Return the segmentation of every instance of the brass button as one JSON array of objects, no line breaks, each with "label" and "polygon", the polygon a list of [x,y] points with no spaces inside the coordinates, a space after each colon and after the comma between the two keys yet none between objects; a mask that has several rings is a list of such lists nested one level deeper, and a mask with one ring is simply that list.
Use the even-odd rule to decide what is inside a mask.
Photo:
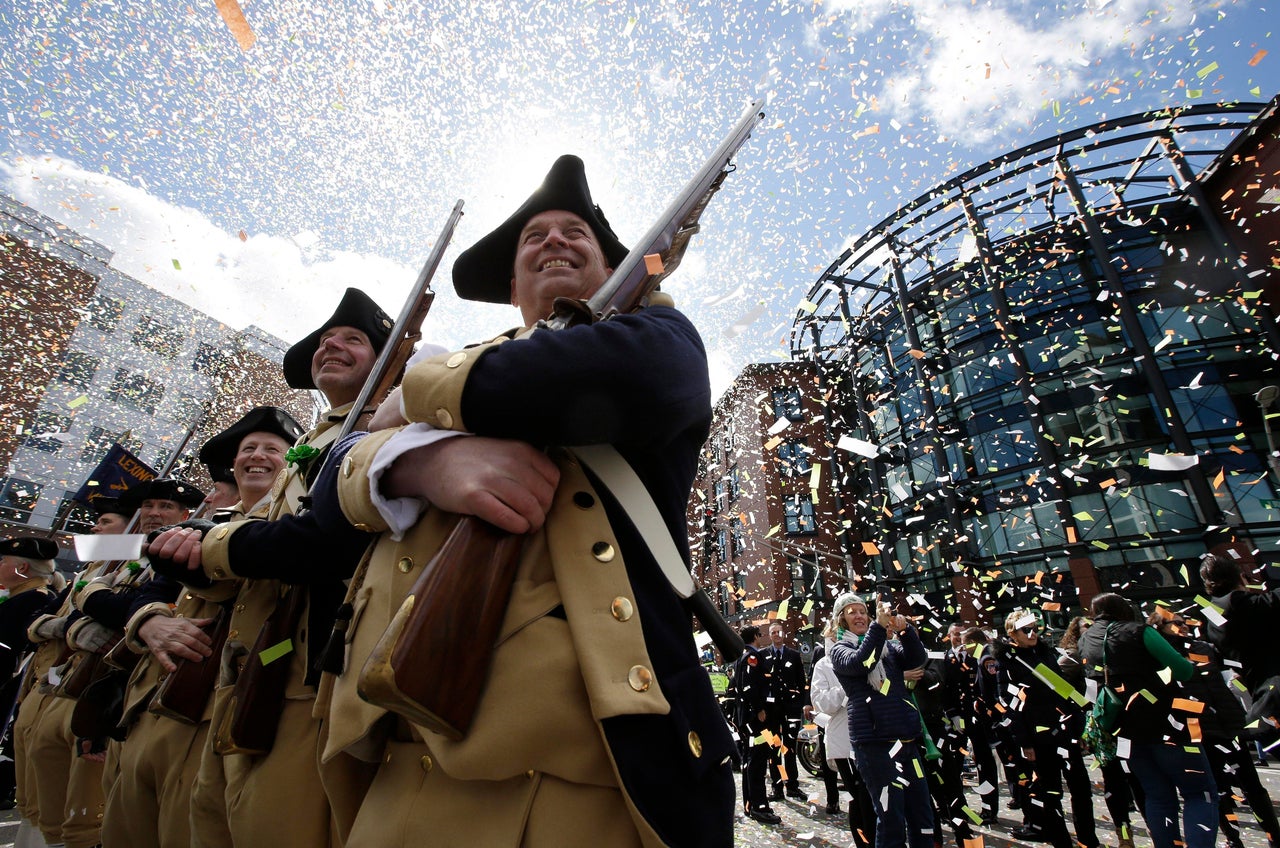
[{"label": "brass button", "polygon": [[616,553],[614,547],[609,543],[605,541],[598,541],[592,545],[592,555],[599,561],[603,563],[611,562],[614,558]]},{"label": "brass button", "polygon": [[233,639],[238,636],[238,629],[233,629],[228,632],[228,638]]},{"label": "brass button", "polygon": [[446,366],[449,368],[456,368],[463,364],[467,360],[468,356],[466,352],[458,352],[451,356],[446,362]]},{"label": "brass button", "polygon": [[533,779],[535,775],[535,770],[531,769],[526,771],[525,775],[527,779]]},{"label": "brass button", "polygon": [[353,472],[354,468],[354,464],[352,459],[349,455],[344,457],[341,468],[342,473],[344,478],[349,478]]},{"label": "brass button", "polygon": [[433,767],[433,761],[430,755],[423,755],[420,760],[420,765],[424,772],[430,772]]},{"label": "brass button", "polygon": [[595,504],[595,499],[589,492],[580,491],[573,494],[573,499],[574,505],[584,510],[592,508]]},{"label": "brass button", "polygon": [[213,577],[216,579],[225,579],[226,575],[224,570],[220,567],[216,567],[213,571]]},{"label": "brass button", "polygon": [[392,754],[389,752],[387,752],[384,758],[384,762],[389,764],[390,763],[392,758]]},{"label": "brass button", "polygon": [[688,743],[691,751],[695,758],[701,758],[703,751],[703,747],[700,738],[696,732],[691,731],[688,735]]},{"label": "brass button", "polygon": [[611,612],[614,618],[621,622],[626,622],[632,617],[634,610],[631,602],[626,597],[616,597],[612,603],[611,608]]},{"label": "brass button", "polygon": [[397,566],[398,570],[402,573],[408,573],[413,567],[413,562],[412,558],[407,556],[399,559]]},{"label": "brass button", "polygon": [[452,428],[453,424],[453,418],[450,412],[444,408],[439,408],[436,412],[436,417],[440,427],[446,429]]},{"label": "brass button", "polygon": [[361,522],[353,525],[358,531],[369,533],[373,532],[373,528],[369,524]]},{"label": "brass button", "polygon": [[219,540],[225,539],[225,538],[231,530],[230,526],[224,526],[215,531],[215,538]]},{"label": "brass button", "polygon": [[650,687],[652,680],[652,674],[649,669],[640,665],[636,665],[631,668],[628,675],[628,682],[632,689],[638,692],[644,692]]},{"label": "brass button", "polygon": [[242,612],[246,609],[246,605],[242,603],[236,604],[235,609],[236,612]]}]

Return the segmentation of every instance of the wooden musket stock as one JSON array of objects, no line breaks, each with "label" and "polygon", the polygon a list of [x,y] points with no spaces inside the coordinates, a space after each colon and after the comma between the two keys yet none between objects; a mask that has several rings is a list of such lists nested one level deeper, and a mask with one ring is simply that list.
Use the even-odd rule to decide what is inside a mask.
[{"label": "wooden musket stock", "polygon": [[[238,677],[231,701],[220,727],[215,729],[214,748],[220,753],[245,753],[259,755],[267,753],[274,742],[288,679],[289,663],[282,659],[264,666],[260,662],[260,652],[294,636],[306,605],[308,587],[300,584],[288,587],[286,600],[277,606],[261,631],[245,666]],[[421,326],[433,302],[434,294],[429,287],[462,213],[463,201],[458,200],[424,265],[363,386],[332,444],[336,444],[354,431],[357,422],[371,404],[375,406],[384,399],[397,381],[421,334]]]},{"label": "wooden musket stock", "polygon": [[230,616],[224,608],[202,629],[211,639],[211,655],[198,662],[179,658],[175,659],[176,669],[162,680],[148,706],[149,712],[189,724],[198,724],[202,721],[209,699],[217,684],[220,668],[220,659],[230,628]]},{"label": "wooden musket stock", "polygon": [[[523,538],[511,536],[472,516],[461,517],[437,554],[424,569],[366,663],[357,686],[363,698],[455,740],[466,735],[483,691],[519,560]],[[541,325],[552,330],[627,314],[642,308],[663,279],[677,267],[705,207],[732,168],[730,161],[762,116],[758,99],[744,112],[734,128],[636,248],[632,249],[593,297],[584,302],[558,298],[552,316]],[[724,650],[736,657],[742,652],[741,640],[733,637]],[[707,627],[716,639],[733,632],[726,627]],[[652,272],[654,256],[662,270]]]}]

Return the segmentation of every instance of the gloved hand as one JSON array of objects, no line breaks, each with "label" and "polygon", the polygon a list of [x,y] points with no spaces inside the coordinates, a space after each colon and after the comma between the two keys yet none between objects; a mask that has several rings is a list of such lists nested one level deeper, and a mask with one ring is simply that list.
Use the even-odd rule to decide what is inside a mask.
[{"label": "gloved hand", "polygon": [[117,637],[117,631],[95,621],[89,621],[75,628],[70,641],[76,648],[96,653],[102,653]]},{"label": "gloved hand", "polygon": [[38,622],[33,628],[33,635],[44,641],[60,640],[64,638],[68,623],[68,617],[46,616],[43,620]]}]

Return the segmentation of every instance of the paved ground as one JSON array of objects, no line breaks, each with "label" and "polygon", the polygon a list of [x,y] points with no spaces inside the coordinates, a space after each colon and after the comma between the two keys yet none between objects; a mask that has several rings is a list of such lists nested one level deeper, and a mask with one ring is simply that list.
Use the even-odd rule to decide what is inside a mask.
[{"label": "paved ground", "polygon": [[[764,848],[768,846],[804,846],[808,848],[847,848],[851,842],[846,816],[828,816],[825,812],[825,792],[821,782],[804,773],[800,778],[801,788],[814,803],[804,803],[790,799],[771,804],[783,820],[780,825],[766,826],[741,816],[735,828],[737,845],[746,848]],[[1021,821],[1016,811],[1001,810],[1000,826],[976,829],[983,834],[987,848],[1004,848],[1021,844],[1008,839],[1009,828]],[[1104,845],[1117,845],[1099,787],[1095,793],[1095,812],[1098,822],[1098,834]],[[1242,836],[1247,848],[1267,848],[1266,839],[1246,812],[1240,814]],[[0,812],[0,848],[12,848],[17,828],[16,811]],[[1263,781],[1275,799],[1280,799],[1280,767],[1259,768]],[[1151,842],[1141,824],[1140,817],[1134,817],[1137,846],[1150,846]],[[976,807],[978,799],[970,784],[967,788],[971,803]],[[952,834],[947,832],[944,839],[947,846],[955,846]],[[1225,844],[1220,836],[1219,845]]]},{"label": "paved ground", "polygon": [[[852,842],[846,815],[830,816],[825,813],[825,790],[821,781],[802,772],[800,782],[802,791],[810,798],[810,804],[790,799],[770,804],[782,819],[781,825],[767,826],[740,815],[735,829],[737,845],[758,848],[766,846],[804,846],[808,848],[847,848]],[[974,830],[983,835],[987,848],[1025,845],[1008,837],[1010,828],[1022,822],[1019,812],[1001,808],[999,826]],[[1100,781],[1095,787],[1095,813],[1098,835],[1103,845],[1116,846],[1117,838],[1104,804]],[[1267,840],[1248,812],[1240,810],[1239,821],[1243,841],[1248,848],[1267,848]],[[1258,770],[1274,801],[1280,799],[1280,766],[1273,765]],[[1149,848],[1152,844],[1139,815],[1134,815],[1136,846]],[[973,785],[969,783],[966,787],[971,806],[977,809],[979,802]],[[945,830],[945,846],[955,846],[953,834]],[[1225,846],[1225,840],[1219,835],[1218,846]]]}]

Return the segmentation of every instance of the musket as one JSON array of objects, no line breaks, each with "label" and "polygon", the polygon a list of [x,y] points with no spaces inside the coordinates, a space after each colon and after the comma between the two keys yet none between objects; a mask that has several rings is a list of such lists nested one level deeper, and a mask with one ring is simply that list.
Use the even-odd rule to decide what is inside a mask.
[{"label": "musket", "polygon": [[[263,665],[261,652],[295,635],[305,609],[306,585],[285,586],[275,608],[264,624],[236,680],[231,706],[219,727],[213,729],[215,751],[264,755],[273,745],[291,663],[279,660]],[[360,392],[342,424],[334,444],[352,433],[370,401],[384,399],[398,379],[421,334],[421,326],[435,297],[430,285],[462,214],[463,202],[460,198],[456,203],[433,249],[426,260],[402,309]],[[345,602],[338,611],[330,641],[325,645],[323,655],[342,648],[346,629],[352,615],[350,604]]]},{"label": "musket", "polygon": [[[365,664],[357,684],[361,697],[453,739],[463,738],[470,727],[485,684],[515,576],[524,537],[508,534],[473,516],[460,516],[441,548],[423,570]],[[707,204],[734,167],[730,161],[762,117],[763,100],[753,100],[736,125],[651,229],[589,300],[556,299],[552,316],[539,325],[552,330],[610,318],[642,309],[663,279],[678,266]],[[740,657],[744,646],[703,591],[698,590],[682,561],[670,563],[655,555],[677,594],[698,617],[726,657]]]}]

